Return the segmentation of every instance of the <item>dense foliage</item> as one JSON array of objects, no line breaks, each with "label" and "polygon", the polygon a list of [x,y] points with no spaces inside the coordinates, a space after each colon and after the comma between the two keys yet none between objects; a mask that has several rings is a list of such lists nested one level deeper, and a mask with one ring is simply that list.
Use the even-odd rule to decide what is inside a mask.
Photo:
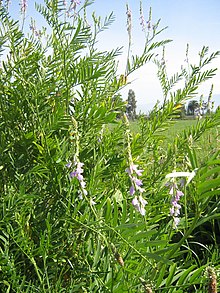
[{"label": "dense foliage", "polygon": [[[36,9],[45,18],[48,28],[39,33],[33,22],[31,35],[23,32],[18,22],[12,19],[3,4],[0,13],[0,45],[2,57],[0,72],[0,267],[0,292],[207,292],[208,286],[215,289],[216,273],[219,268],[219,226],[220,204],[218,198],[220,191],[220,154],[217,146],[211,148],[208,156],[198,157],[197,142],[206,131],[220,124],[220,110],[198,121],[196,125],[177,134],[169,144],[164,147],[164,130],[172,126],[183,104],[197,95],[200,85],[215,74],[216,69],[205,69],[220,52],[210,53],[206,47],[201,50],[199,64],[188,65],[169,79],[166,73],[166,65],[163,58],[157,59],[158,50],[170,41],[155,41],[160,32],[159,23],[151,26],[151,10],[146,28],[146,43],[141,56],[132,56],[129,51],[125,73],[118,78],[117,59],[121,51],[117,48],[109,52],[100,52],[97,48],[97,36],[114,21],[113,14],[103,20],[93,14],[89,25],[86,12],[92,0],[80,5],[75,0],[73,8],[67,11],[63,0],[45,0],[44,5],[36,5]],[[132,134],[125,112],[125,104],[117,97],[121,88],[126,85],[132,72],[152,59],[158,66],[158,75],[164,95],[163,106],[157,104],[148,117],[139,117],[139,132]],[[131,26],[131,11],[127,8],[129,38]]]}]

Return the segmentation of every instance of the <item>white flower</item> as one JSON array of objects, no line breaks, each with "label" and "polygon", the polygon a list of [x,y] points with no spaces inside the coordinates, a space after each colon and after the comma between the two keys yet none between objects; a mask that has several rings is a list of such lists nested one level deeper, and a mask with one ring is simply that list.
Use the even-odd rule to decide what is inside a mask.
[{"label": "white flower", "polygon": [[169,179],[168,178],[184,177],[188,177],[188,179],[186,183],[186,185],[188,185],[196,174],[196,171],[199,169],[197,168],[191,172],[175,172],[167,174],[165,178]]}]

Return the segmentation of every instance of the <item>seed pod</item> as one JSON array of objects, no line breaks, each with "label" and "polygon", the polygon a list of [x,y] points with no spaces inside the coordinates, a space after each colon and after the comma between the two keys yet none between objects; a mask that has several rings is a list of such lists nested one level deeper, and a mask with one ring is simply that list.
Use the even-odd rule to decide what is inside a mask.
[{"label": "seed pod", "polygon": [[153,287],[149,285],[143,278],[139,278],[143,286],[145,292],[148,293],[153,293],[152,288],[150,287]]},{"label": "seed pod", "polygon": [[207,269],[208,281],[208,293],[217,293],[217,279],[216,274],[213,268],[212,267],[208,267]]},{"label": "seed pod", "polygon": [[115,255],[114,253],[115,258],[119,264],[123,267],[124,267],[124,263],[123,259],[120,254],[116,251]]}]

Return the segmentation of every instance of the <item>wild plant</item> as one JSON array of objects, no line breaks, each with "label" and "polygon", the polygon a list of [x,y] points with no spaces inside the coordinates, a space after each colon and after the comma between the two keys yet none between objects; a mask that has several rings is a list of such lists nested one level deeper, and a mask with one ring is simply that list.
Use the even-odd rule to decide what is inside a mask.
[{"label": "wild plant", "polygon": [[[133,56],[130,49],[132,12],[127,6],[129,42],[125,72],[118,73],[117,59],[124,52],[119,48],[103,52],[98,49],[97,38],[115,20],[112,13],[103,20],[93,13],[89,19],[88,8],[94,1],[87,0],[83,3],[77,1],[45,0],[43,4],[36,4],[36,9],[45,19],[47,27],[38,29],[34,20],[31,21],[30,34],[25,31],[25,16],[21,25],[10,16],[7,1],[1,5],[0,16],[1,75],[0,84],[0,170],[1,174],[0,187],[1,194],[0,201],[0,287],[2,292],[205,292],[207,285],[207,272],[219,270],[219,241],[218,236],[220,207],[218,201],[220,181],[219,172],[219,149],[212,149],[208,159],[198,158],[197,142],[205,132],[219,124],[220,116],[219,110],[198,121],[196,125],[175,136],[172,142],[165,146],[165,130],[175,123],[182,105],[197,94],[200,85],[215,74],[216,69],[204,69],[220,52],[208,53],[208,47],[202,48],[198,65],[189,65],[170,78],[166,74],[165,57],[157,57],[158,50],[163,49],[170,40],[155,41],[163,30],[159,28],[159,21],[152,24],[152,10],[146,23],[141,2],[140,13],[142,27],[145,32],[146,42],[141,56]],[[121,89],[129,83],[130,74],[151,60],[158,66],[158,75],[165,99],[161,106],[157,104],[148,117],[142,116],[138,121],[140,131],[132,133],[125,111],[125,103],[118,99]],[[212,286],[217,287],[216,275],[212,273]],[[24,0],[21,8],[23,13],[29,8]],[[209,238],[208,244],[203,241],[204,231]],[[178,86],[181,79],[184,85]]]}]

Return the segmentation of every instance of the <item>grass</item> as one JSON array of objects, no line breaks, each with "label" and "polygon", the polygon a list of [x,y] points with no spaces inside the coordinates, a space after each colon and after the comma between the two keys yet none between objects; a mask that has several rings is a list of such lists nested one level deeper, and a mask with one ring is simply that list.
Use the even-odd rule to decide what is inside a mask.
[{"label": "grass", "polygon": [[[220,130],[220,126],[217,126],[205,132],[201,137],[194,145],[194,146],[197,150],[198,156],[199,159],[204,160],[204,159],[209,157],[210,153],[214,153],[218,148],[219,150]],[[168,129],[163,132],[164,138],[165,136],[164,142],[164,146],[166,149],[167,144],[172,142],[175,136],[180,135],[184,132],[184,130],[190,129],[192,126],[196,126],[197,122],[197,119],[191,119],[189,120],[178,120],[173,123]],[[131,121],[130,124],[131,130],[134,134],[139,132],[139,127],[137,122],[135,121]]]},{"label": "grass", "polygon": [[167,132],[167,136],[168,140],[169,138],[173,138],[175,136],[179,133],[183,132],[185,130],[189,129],[191,127],[196,125],[197,121],[198,120],[179,120],[174,122],[176,123],[174,124],[170,127],[169,128],[166,132]]}]

